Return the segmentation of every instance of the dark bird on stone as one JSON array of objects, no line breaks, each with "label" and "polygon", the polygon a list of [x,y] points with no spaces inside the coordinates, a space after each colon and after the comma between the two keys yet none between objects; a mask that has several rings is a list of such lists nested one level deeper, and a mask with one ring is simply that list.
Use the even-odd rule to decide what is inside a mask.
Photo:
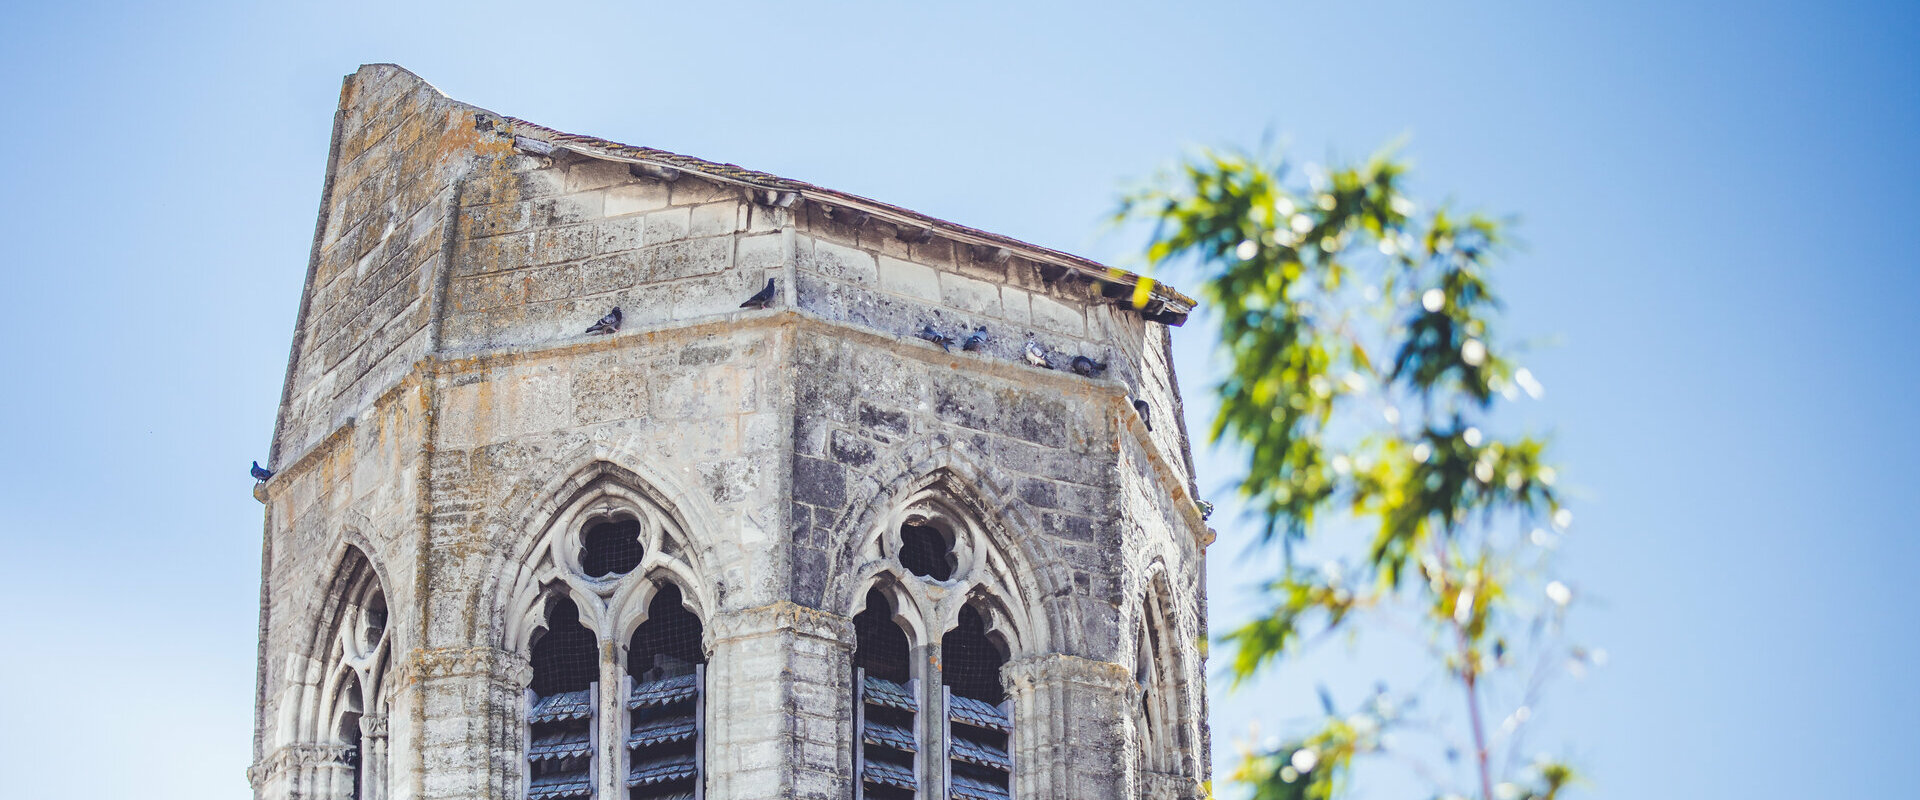
[{"label": "dark bird on stone", "polygon": [[1133,399],[1131,403],[1149,432],[1153,430],[1150,414],[1150,407],[1146,401],[1138,399]]},{"label": "dark bird on stone", "polygon": [[970,335],[966,339],[963,344],[963,351],[977,351],[982,349],[985,345],[987,341],[986,326],[980,326]]},{"label": "dark bird on stone", "polygon": [[949,351],[950,345],[954,342],[953,338],[937,331],[931,325],[931,323],[923,326],[917,337],[940,346],[943,351]]},{"label": "dark bird on stone", "polygon": [[621,309],[616,307],[586,330],[587,334],[610,334],[618,331],[623,318]]},{"label": "dark bird on stone", "polygon": [[1037,342],[1030,340],[1025,345],[1023,354],[1026,361],[1031,365],[1046,369],[1055,369],[1048,359],[1045,351]]},{"label": "dark bird on stone", "polygon": [[251,469],[251,475],[257,482],[265,482],[273,477],[274,472],[260,466],[257,461],[253,461]]},{"label": "dark bird on stone", "polygon": [[775,290],[775,280],[770,278],[764,288],[741,304],[739,308],[760,309],[766,309],[772,304]]},{"label": "dark bird on stone", "polygon": [[1072,360],[1070,364],[1071,371],[1079,375],[1089,377],[1098,377],[1106,371],[1108,364],[1095,361],[1085,355],[1077,355]]}]

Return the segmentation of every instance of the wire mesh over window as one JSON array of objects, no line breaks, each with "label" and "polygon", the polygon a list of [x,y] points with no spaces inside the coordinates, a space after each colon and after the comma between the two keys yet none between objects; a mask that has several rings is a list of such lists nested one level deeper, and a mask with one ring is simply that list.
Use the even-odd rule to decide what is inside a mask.
[{"label": "wire mesh over window", "polygon": [[533,646],[531,662],[534,674],[530,688],[538,695],[544,697],[560,693],[584,690],[598,680],[598,654],[597,637],[580,623],[577,608],[570,599],[561,598],[553,602],[548,613],[547,630]]},{"label": "wire mesh over window", "polygon": [[877,588],[868,591],[864,609],[854,617],[857,638],[854,656],[855,738],[854,767],[857,775],[858,795],[863,800],[912,800],[919,785],[916,773],[916,753],[920,752],[916,718],[920,700],[916,696],[919,684],[911,679],[910,642],[904,630],[893,619],[893,608],[884,592]]},{"label": "wire mesh over window", "polygon": [[1006,701],[998,676],[1006,657],[987,635],[984,617],[972,606],[963,606],[956,628],[942,638],[943,703],[947,733],[947,797],[956,800],[1011,800],[1013,762],[1009,747],[1012,730],[1011,704]]},{"label": "wire mesh over window", "polygon": [[900,553],[901,564],[912,573],[940,581],[949,580],[953,576],[957,563],[952,544],[941,531],[933,527],[908,523],[901,528],[902,547]]},{"label": "wire mesh over window", "polygon": [[635,632],[630,642],[627,671],[639,682],[644,683],[668,677],[691,674],[694,665],[706,663],[702,642],[702,624],[698,617],[684,607],[681,589],[670,583],[662,585],[650,604],[648,618]]},{"label": "wire mesh over window", "polygon": [[951,688],[953,694],[996,705],[1005,700],[999,674],[1006,658],[987,635],[984,617],[970,605],[962,608],[957,627],[943,636],[941,651],[943,684]]},{"label": "wire mesh over window", "polygon": [[589,577],[601,577],[629,572],[638,566],[643,556],[643,549],[638,540],[641,530],[639,521],[623,520],[598,522],[588,526],[582,533],[580,557],[581,566]]},{"label": "wire mesh over window", "polygon": [[856,637],[855,666],[864,669],[867,674],[898,684],[905,684],[910,678],[910,645],[906,634],[892,618],[892,608],[885,595],[877,588],[867,594],[865,609],[855,616]]}]

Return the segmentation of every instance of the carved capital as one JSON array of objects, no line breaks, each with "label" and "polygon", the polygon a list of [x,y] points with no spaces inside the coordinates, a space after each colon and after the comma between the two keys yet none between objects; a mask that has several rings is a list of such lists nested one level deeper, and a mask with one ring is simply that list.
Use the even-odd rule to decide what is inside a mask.
[{"label": "carved capital", "polygon": [[1124,696],[1127,691],[1138,691],[1130,671],[1121,665],[1061,654],[1046,654],[1010,662],[1003,670],[1004,679],[1011,688],[1017,691],[1034,689],[1042,686],[1072,684],[1093,687]]},{"label": "carved capital", "polygon": [[363,739],[384,739],[388,737],[388,718],[384,715],[370,715],[361,717],[360,724]]},{"label": "carved capital", "polygon": [[709,650],[718,642],[790,632],[851,647],[855,639],[854,625],[850,618],[784,601],[780,601],[769,605],[718,615],[707,628]]},{"label": "carved capital", "polygon": [[531,667],[525,655],[490,647],[463,648],[415,649],[406,654],[396,674],[401,684],[412,685],[429,680],[460,678],[485,677],[504,687],[515,690],[525,688],[531,681]]},{"label": "carved capital", "polygon": [[302,743],[283,746],[248,768],[247,775],[250,785],[258,792],[264,785],[294,768],[318,766],[333,766],[351,768],[358,758],[357,748],[345,745]]}]

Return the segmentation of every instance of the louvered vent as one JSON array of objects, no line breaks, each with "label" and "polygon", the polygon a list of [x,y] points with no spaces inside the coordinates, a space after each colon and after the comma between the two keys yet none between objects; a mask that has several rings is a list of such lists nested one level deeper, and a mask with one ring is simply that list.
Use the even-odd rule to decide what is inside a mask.
[{"label": "louvered vent", "polygon": [[1008,747],[1012,726],[1009,700],[994,706],[983,701],[952,694],[950,688],[943,692],[948,729],[947,752],[950,797],[954,800],[1011,800],[1012,762]]},{"label": "louvered vent", "polygon": [[919,748],[916,726],[918,681],[908,681],[904,685],[869,674],[863,669],[855,668],[856,725],[860,735],[856,744],[856,762],[862,797],[878,800],[904,800],[912,798],[917,787],[915,764]]},{"label": "louvered vent", "polygon": [[648,620],[633,633],[628,654],[628,728],[626,735],[628,766],[625,783],[629,800],[696,800],[703,795],[705,656],[701,645],[703,628],[698,617],[685,608],[679,587],[665,583],[650,603]]},{"label": "louvered vent", "polygon": [[670,800],[678,798],[692,799],[700,796],[701,748],[704,699],[704,664],[693,664],[688,673],[640,683],[629,679],[631,686],[628,702],[631,722],[627,740],[629,767],[626,783],[630,800]]},{"label": "louvered vent", "polygon": [[592,756],[594,735],[593,714],[597,696],[597,683],[582,690],[541,696],[529,691],[528,800],[557,800],[561,798],[583,798],[591,795]]}]

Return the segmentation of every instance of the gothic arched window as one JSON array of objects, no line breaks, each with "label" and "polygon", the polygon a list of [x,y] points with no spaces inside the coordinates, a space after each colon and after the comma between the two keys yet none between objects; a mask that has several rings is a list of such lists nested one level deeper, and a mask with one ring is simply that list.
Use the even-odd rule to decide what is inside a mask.
[{"label": "gothic arched window", "polygon": [[324,800],[384,800],[386,755],[385,714],[392,689],[387,685],[387,669],[392,648],[387,622],[387,606],[379,577],[364,552],[357,547],[347,547],[327,593],[316,641],[313,681],[321,691],[313,692],[304,723],[312,742],[327,748],[328,756],[321,771],[329,773],[324,779],[317,777],[312,796]]},{"label": "gothic arched window", "polygon": [[960,800],[1004,800],[1011,795],[1012,761],[1009,752],[1012,710],[1000,681],[1000,672],[1008,657],[998,643],[988,636],[985,617],[970,604],[962,607],[956,627],[943,636],[941,647],[943,696],[950,797]]},{"label": "gothic arched window", "polygon": [[506,642],[528,642],[532,673],[528,694],[526,800],[694,800],[704,795],[705,647],[701,614],[713,600],[706,592],[703,550],[691,546],[687,522],[665,499],[628,470],[597,461],[553,498],[557,509],[519,556],[501,607]]},{"label": "gothic arched window", "polygon": [[550,800],[591,796],[599,666],[598,637],[581,623],[577,606],[568,598],[553,599],[546,614],[546,629],[533,644],[531,656],[532,680],[529,690],[528,800]]},{"label": "gothic arched window", "polygon": [[631,637],[627,655],[629,728],[626,732],[628,767],[626,782],[630,800],[699,797],[702,760],[705,656],[702,643],[703,628],[699,618],[685,607],[680,589],[672,583],[663,583],[649,605],[648,616]]},{"label": "gothic arched window", "polygon": [[911,646],[907,635],[893,618],[893,606],[879,588],[868,591],[864,610],[855,616],[856,646],[854,655],[856,748],[855,753],[856,782],[860,785],[860,797],[881,800],[911,800],[915,795],[917,754],[920,750],[917,730],[918,682],[912,679]]}]

